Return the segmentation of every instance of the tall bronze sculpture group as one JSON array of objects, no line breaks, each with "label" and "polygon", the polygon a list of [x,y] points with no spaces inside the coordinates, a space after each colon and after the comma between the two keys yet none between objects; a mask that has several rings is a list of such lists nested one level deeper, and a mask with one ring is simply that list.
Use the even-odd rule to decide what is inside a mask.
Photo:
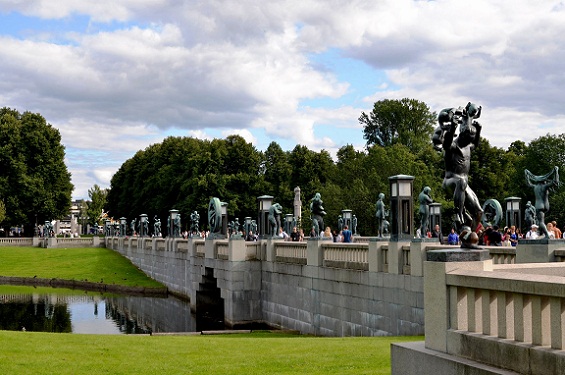
[{"label": "tall bronze sculpture group", "polygon": [[[438,119],[438,125],[432,139],[434,147],[438,150],[444,150],[445,174],[442,187],[453,193],[453,199],[456,212],[454,223],[456,230],[461,233],[462,247],[474,248],[478,239],[476,232],[484,213],[477,196],[469,185],[469,174],[471,163],[471,153],[479,144],[482,127],[476,119],[480,118],[482,107],[470,102],[463,108],[446,108],[439,112]],[[549,209],[548,193],[560,185],[557,165],[553,170],[544,175],[539,176],[533,175],[530,171],[525,170],[526,182],[534,189],[535,199],[535,207],[528,201],[525,217],[527,227],[537,223],[542,235],[550,237],[544,222],[545,214]],[[426,192],[426,186],[420,195],[421,232],[428,222],[427,217],[429,213],[425,207],[431,203],[431,199]],[[455,134],[459,128],[459,135]]]}]

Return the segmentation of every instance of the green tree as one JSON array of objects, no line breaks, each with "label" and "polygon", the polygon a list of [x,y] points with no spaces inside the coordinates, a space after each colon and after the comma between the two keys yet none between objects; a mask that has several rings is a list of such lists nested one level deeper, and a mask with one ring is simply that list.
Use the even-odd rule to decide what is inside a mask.
[{"label": "green tree", "polygon": [[[557,135],[553,135],[547,134],[531,141],[525,150],[522,158],[516,169],[515,179],[520,182],[520,189],[522,194],[517,195],[523,198],[523,207],[527,201],[535,202],[534,190],[525,183],[524,170],[527,169],[535,175],[542,175],[551,171],[553,167],[558,166],[562,176],[565,166],[565,134]],[[550,208],[545,217],[547,221],[557,220],[559,226],[565,224],[565,189],[561,188],[549,194],[549,198]]]},{"label": "green tree", "polygon": [[24,225],[25,232],[31,235],[36,219],[40,222],[60,218],[68,214],[71,202],[71,195],[73,188],[71,177],[64,162],[65,154],[65,149],[61,142],[61,137],[59,131],[51,126],[41,115],[28,112],[20,113],[15,110],[5,107],[0,110],[0,199],[4,200],[6,211],[5,226]]},{"label": "green tree", "polygon": [[89,218],[89,224],[96,227],[103,224],[102,220],[102,213],[104,212],[104,208],[107,202],[108,189],[102,189],[99,185],[95,184],[93,187],[88,190],[88,193],[90,200],[86,211]]},{"label": "green tree", "polygon": [[383,147],[393,145],[397,143],[405,145],[413,152],[417,152],[420,147],[430,142],[430,138],[433,132],[436,114],[431,112],[428,106],[423,102],[413,99],[404,98],[400,100],[395,100],[387,99],[375,102],[372,110],[368,115],[363,111],[358,120],[364,127],[364,138],[367,142],[367,146],[378,145]]},{"label": "green tree", "polygon": [[5,220],[6,216],[6,208],[4,203],[1,199],[0,202],[0,224]]}]

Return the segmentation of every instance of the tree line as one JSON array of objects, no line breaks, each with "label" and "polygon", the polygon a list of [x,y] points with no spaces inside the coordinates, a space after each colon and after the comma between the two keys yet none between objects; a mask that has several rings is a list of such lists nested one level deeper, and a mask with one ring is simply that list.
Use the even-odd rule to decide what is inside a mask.
[{"label": "tree line", "polygon": [[24,235],[31,236],[36,222],[40,224],[47,220],[57,219],[68,215],[71,202],[71,195],[73,188],[71,177],[64,162],[65,154],[65,149],[61,142],[61,136],[58,130],[46,122],[45,118],[37,113],[25,112],[21,113],[16,110],[5,107],[0,109],[0,223],[5,235],[11,227],[24,226]]},{"label": "tree line", "polygon": [[[94,186],[89,192],[91,199],[88,210],[92,225],[103,208],[115,220],[123,216],[130,220],[146,213],[150,219],[157,215],[163,222],[172,208],[180,211],[184,229],[188,224],[190,213],[196,211],[201,215],[201,227],[206,227],[207,208],[211,196],[228,203],[228,217],[233,218],[256,217],[258,208],[257,196],[268,194],[284,207],[284,214],[293,212],[294,187],[300,187],[303,206],[302,227],[309,228],[309,201],[317,191],[321,194],[326,212],[325,222],[334,229],[342,209],[351,209],[358,219],[358,232],[363,235],[376,234],[375,204],[381,191],[389,198],[389,176],[404,174],[414,176],[414,197],[426,186],[431,187],[433,199],[442,204],[443,229],[448,232],[453,214],[453,198],[442,189],[444,166],[442,152],[434,149],[431,142],[437,116],[425,103],[414,99],[377,101],[369,113],[362,113],[359,118],[366,144],[362,151],[348,144],[339,149],[333,159],[327,150],[313,151],[300,144],[286,151],[274,141],[262,152],[239,136],[233,135],[224,139],[204,140],[188,137],[171,137],[137,152],[120,167],[113,177],[109,190]],[[2,107],[0,111],[0,223],[4,227],[26,224],[32,229],[36,219],[39,223],[66,216],[70,207],[72,186],[64,160],[65,154],[60,135],[41,115]],[[525,182],[524,169],[541,176],[556,166],[563,170],[565,162],[565,134],[555,135],[548,134],[527,143],[516,139],[507,149],[492,146],[488,139],[481,138],[480,145],[472,154],[469,182],[482,202],[493,197],[503,204],[506,197],[517,196],[522,198],[522,211],[526,202],[535,200],[533,191]],[[550,195],[550,210],[546,216],[546,220],[556,220],[561,227],[565,222],[565,192],[560,189]]]},{"label": "tree line", "polygon": [[[187,137],[170,137],[137,153],[124,163],[112,179],[106,205],[111,216],[134,218],[145,212],[151,219],[156,215],[162,219],[167,217],[169,209],[178,209],[186,227],[190,213],[197,210],[201,218],[207,218],[207,206],[211,197],[217,197],[226,202],[230,220],[249,216],[256,219],[258,207],[257,197],[266,194],[274,196],[274,201],[282,205],[285,213],[293,213],[294,187],[300,187],[303,206],[302,228],[309,228],[309,201],[317,192],[321,193],[326,213],[325,222],[334,229],[342,209],[351,209],[358,219],[358,232],[365,236],[376,233],[375,205],[379,193],[384,192],[389,200],[389,176],[405,174],[414,176],[414,197],[426,186],[431,187],[434,200],[442,204],[443,231],[449,230],[454,212],[452,198],[442,188],[444,165],[442,153],[433,148],[431,139],[437,116],[426,104],[414,99],[376,101],[372,111],[359,117],[367,143],[365,149],[359,150],[350,145],[343,146],[337,152],[334,160],[326,150],[314,151],[300,144],[286,152],[278,143],[272,142],[264,152],[259,150],[239,136],[233,135],[225,139],[203,140]],[[526,144],[518,139],[506,149],[492,146],[487,139],[481,138],[480,146],[472,153],[470,183],[482,202],[491,198],[497,199],[504,206],[504,198],[512,196],[522,197],[522,208],[528,200],[534,201],[533,190],[525,184],[524,170],[528,169],[535,174],[544,174],[555,166],[562,168],[565,161],[565,135],[548,135]],[[565,192],[558,191],[550,195],[551,208],[546,219],[560,221],[565,215]],[[200,226],[207,227],[204,219]]]}]

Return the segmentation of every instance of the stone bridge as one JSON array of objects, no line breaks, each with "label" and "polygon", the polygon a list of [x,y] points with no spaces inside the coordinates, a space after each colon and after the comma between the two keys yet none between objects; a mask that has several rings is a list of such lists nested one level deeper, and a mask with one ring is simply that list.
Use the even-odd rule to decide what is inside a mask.
[{"label": "stone bridge", "polygon": [[[191,309],[200,312],[215,308],[229,327],[240,327],[254,323],[262,323],[281,328],[297,330],[305,334],[336,336],[421,335],[424,331],[424,263],[427,250],[450,248],[432,240],[420,239],[403,242],[372,238],[356,238],[357,242],[348,244],[313,239],[303,242],[289,242],[271,239],[252,242],[240,240],[127,238],[111,237],[106,239],[106,247],[116,250],[153,278],[165,284],[173,294],[190,299]],[[516,248],[504,247],[489,248],[494,263],[515,263]]]}]

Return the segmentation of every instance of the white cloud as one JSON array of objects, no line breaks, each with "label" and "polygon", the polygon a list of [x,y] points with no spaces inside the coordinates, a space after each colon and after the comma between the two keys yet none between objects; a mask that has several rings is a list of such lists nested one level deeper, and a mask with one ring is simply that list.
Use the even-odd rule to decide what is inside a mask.
[{"label": "white cloud", "polygon": [[[110,172],[136,151],[161,140],[173,130],[208,140],[212,135],[237,132],[253,144],[267,144],[257,134],[331,151],[349,142],[358,144],[363,132],[356,120],[361,112],[369,110],[375,100],[409,97],[424,101],[435,111],[473,101],[483,106],[484,134],[496,145],[504,147],[521,136],[525,142],[548,132],[562,133],[565,115],[563,105],[565,46],[561,36],[565,31],[565,8],[557,1],[494,1],[480,0],[470,3],[449,0],[427,1],[397,0],[373,1],[225,1],[183,2],[162,0],[92,1],[0,1],[0,17],[9,17],[11,12],[72,24],[77,15],[87,19],[86,24],[62,29],[27,26],[25,34],[0,34],[0,104],[41,113],[62,131],[75,183],[79,179],[102,182]],[[344,56],[364,62],[382,74],[372,94],[348,81],[348,75],[330,65],[315,64],[310,56],[334,49]],[[330,99],[334,104],[308,108],[305,100]],[[365,103],[353,103],[340,100],[356,90]],[[347,137],[325,129],[351,129]],[[96,159],[91,168],[84,167],[90,159]],[[528,130],[516,134],[515,126]]]}]

